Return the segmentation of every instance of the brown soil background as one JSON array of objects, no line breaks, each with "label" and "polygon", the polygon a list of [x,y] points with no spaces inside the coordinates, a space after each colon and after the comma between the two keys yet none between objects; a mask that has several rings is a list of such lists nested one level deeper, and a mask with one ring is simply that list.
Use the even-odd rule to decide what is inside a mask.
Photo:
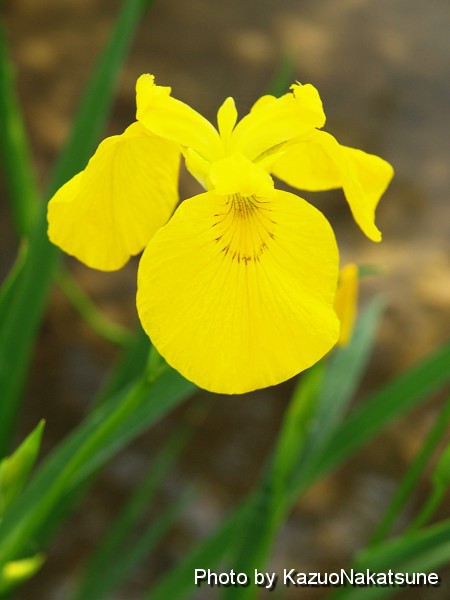
[{"label": "brown soil background", "polygon": [[[369,371],[357,396],[361,397],[435,348],[450,336],[450,218],[449,191],[450,5],[444,0],[378,0],[257,1],[158,0],[143,20],[121,78],[114,110],[106,134],[120,133],[134,118],[134,83],[143,71],[156,74],[158,83],[173,86],[174,94],[212,119],[225,96],[234,95],[241,115],[266,88],[286,52],[295,60],[295,79],[318,86],[328,119],[326,128],[345,144],[379,154],[395,165],[396,178],[379,206],[377,221],[385,236],[381,246],[368,242],[355,226],[339,191],[307,197],[327,215],[336,231],[344,265],[348,261],[380,266],[386,274],[363,281],[361,305],[376,294],[385,294],[387,306]],[[158,575],[181,559],[193,541],[202,538],[255,482],[275,437],[292,382],[243,397],[200,396],[210,406],[179,466],[167,482],[158,499],[161,506],[193,480],[201,490],[197,500],[174,531],[112,600],[133,600],[141,597]],[[120,4],[115,0],[9,0],[2,5],[18,76],[18,85],[39,179],[43,185],[66,136],[84,85]],[[301,571],[333,570],[349,563],[352,554],[363,545],[440,409],[440,396],[388,430],[338,472],[318,483],[301,499],[281,533],[269,570],[294,567]],[[48,451],[78,423],[115,358],[116,351],[90,331],[59,292],[55,291],[40,334],[23,413],[23,429],[28,431],[42,416],[48,420],[43,450]],[[50,548],[46,567],[16,596],[22,600],[66,600],[89,553],[141,475],[172,426],[189,415],[190,402],[116,458]],[[68,260],[69,267],[96,302],[111,318],[130,326],[137,320],[134,305],[136,260],[119,273],[102,274]],[[0,272],[5,274],[17,248],[5,204],[1,201]],[[450,596],[450,573],[442,571],[444,582],[441,588],[403,593],[404,598],[440,600]],[[430,488],[426,479],[401,518],[405,521],[417,510]],[[280,590],[270,598],[320,598],[325,594]],[[185,176],[180,190],[183,198],[195,192],[196,186]],[[450,516],[449,504],[440,510],[438,517]],[[211,591],[196,597],[213,598]]]}]

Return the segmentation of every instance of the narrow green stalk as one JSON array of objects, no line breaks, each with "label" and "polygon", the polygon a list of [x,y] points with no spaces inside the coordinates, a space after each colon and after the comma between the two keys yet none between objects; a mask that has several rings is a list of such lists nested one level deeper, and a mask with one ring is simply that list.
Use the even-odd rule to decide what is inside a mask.
[{"label": "narrow green stalk", "polygon": [[289,54],[285,54],[281,58],[280,62],[275,73],[274,74],[272,79],[267,86],[267,90],[266,93],[276,96],[280,96],[284,94],[288,91],[290,85],[294,82],[296,65],[293,56]]},{"label": "narrow green stalk", "polygon": [[407,501],[413,492],[427,463],[447,430],[450,419],[450,397],[440,412],[433,426],[425,440],[420,451],[409,468],[402,482],[378,525],[372,535],[370,540],[369,547],[379,543],[388,536]]},{"label": "narrow green stalk", "polygon": [[[0,392],[2,400],[0,404],[0,457],[7,452],[15,427],[19,405],[19,398],[26,379],[25,375],[29,364],[35,339],[58,263],[60,253],[47,239],[46,206],[41,206],[29,238],[29,250],[15,290],[14,302],[9,304],[2,317],[3,322],[0,334]],[[122,8],[113,30],[87,87],[73,126],[72,134],[58,162],[46,196],[50,198],[58,188],[84,167],[93,150],[108,116],[121,66],[126,56],[141,15],[151,2],[147,0],[128,0],[123,2]]]},{"label": "narrow green stalk", "polygon": [[38,207],[38,189],[35,175],[31,166],[30,150],[28,140],[20,110],[20,104],[15,89],[15,76],[14,67],[8,53],[8,46],[3,23],[0,20],[0,121],[2,125],[2,137],[0,148],[2,163],[4,168],[5,180],[11,200],[12,215],[15,229],[19,235],[29,231]]},{"label": "narrow green stalk", "polygon": [[[5,126],[1,145],[2,153],[2,160],[15,229],[18,236],[26,236],[31,227],[38,208],[38,199],[39,195],[37,183],[33,170],[30,149],[18,98],[15,88],[14,66],[8,55],[7,41],[2,23],[0,21],[0,120]],[[101,314],[67,271],[61,270],[58,274],[58,284],[66,296],[80,314],[96,333],[115,344],[122,345],[126,344],[129,339],[129,335],[126,329],[110,321]]]},{"label": "narrow green stalk", "polygon": [[120,346],[125,346],[129,343],[132,333],[127,328],[115,323],[103,315],[70,274],[65,269],[60,269],[57,274],[56,279],[58,285],[67,298],[93,331],[105,339]]},{"label": "narrow green stalk", "polygon": [[[24,546],[28,538],[32,536],[38,529],[42,520],[46,518],[58,501],[59,497],[63,496],[64,490],[69,484],[70,480],[92,453],[94,449],[117,424],[118,420],[123,419],[126,412],[134,408],[145,392],[144,385],[140,381],[128,394],[123,401],[104,422],[91,430],[91,435],[78,447],[74,448],[74,452],[67,454],[66,462],[57,477],[50,483],[43,498],[36,498],[34,510],[28,512],[8,530],[8,518],[1,525],[1,529],[6,528],[2,536],[2,542],[0,548],[0,563],[4,563],[15,558]],[[20,509],[20,502],[14,507],[16,511]],[[66,447],[70,446],[70,439],[66,441]]]},{"label": "narrow green stalk", "polygon": [[413,532],[427,524],[433,516],[436,511],[439,507],[446,493],[446,487],[442,485],[435,485],[420,512],[407,529],[407,533]]},{"label": "narrow green stalk", "polygon": [[[449,381],[450,344],[440,348],[391,382],[380,389],[355,408],[345,420],[332,429],[331,435],[324,445],[320,444],[316,454],[315,450],[290,484],[289,497],[292,504],[297,501],[299,494],[320,477],[340,465],[383,429]],[[256,491],[221,523],[213,533],[178,562],[175,568],[161,578],[154,589],[145,596],[146,600],[180,600],[187,597],[194,589],[192,573],[198,567],[215,569],[232,552],[231,560],[235,557],[242,534],[254,509]],[[445,534],[448,542],[449,522]],[[384,544],[373,551],[384,548]],[[347,370],[342,374],[347,377]]]}]

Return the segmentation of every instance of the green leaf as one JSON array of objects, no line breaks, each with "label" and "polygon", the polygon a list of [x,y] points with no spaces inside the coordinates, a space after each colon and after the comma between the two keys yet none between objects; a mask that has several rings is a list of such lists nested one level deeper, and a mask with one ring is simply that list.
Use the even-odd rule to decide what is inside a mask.
[{"label": "green leaf", "polygon": [[[408,470],[405,476],[383,516],[371,537],[370,545],[379,544],[382,539],[388,535],[403,507],[412,495],[422,473],[430,458],[435,450],[443,435],[445,435],[450,421],[450,399],[449,399],[435,421],[420,450]],[[447,447],[447,457],[445,450],[435,470],[433,477],[433,482],[436,487],[444,489],[449,484],[450,462],[450,453]]]},{"label": "green leaf", "polygon": [[20,276],[24,266],[28,247],[26,243],[22,243],[19,247],[19,250],[15,261],[6,278],[3,282],[0,288],[0,337],[1,335],[2,327],[6,322],[3,317],[6,313],[8,307],[14,303],[14,297]]},{"label": "green leaf", "polygon": [[[15,288],[14,300],[2,314],[3,323],[0,332],[0,395],[2,399],[0,406],[0,456],[7,451],[14,428],[19,398],[24,383],[33,345],[57,265],[59,254],[56,248],[47,239],[46,207],[42,205],[30,234],[29,251]],[[126,56],[141,15],[150,2],[142,0],[125,0],[114,28],[87,87],[73,126],[72,133],[57,164],[47,195],[48,198],[63,184],[84,167],[95,146],[108,116],[121,66]]]},{"label": "green leaf", "polygon": [[[408,573],[429,572],[450,563],[450,520],[448,520],[413,534],[405,535],[366,551],[360,554],[355,565],[355,570],[362,571],[368,569],[372,572],[385,573],[390,570],[400,573]],[[351,588],[341,588],[332,596],[334,600],[372,600],[382,598],[405,589],[392,586],[387,587]]]},{"label": "green leaf", "polygon": [[[373,394],[350,414],[344,422],[335,428],[330,438],[311,459],[292,482],[290,492],[293,502],[297,498],[299,493],[310,485],[318,478],[339,465],[395,419],[399,417],[450,380],[448,365],[450,361],[450,343],[428,356],[416,365]],[[196,567],[213,568],[220,562],[233,547],[241,533],[243,524],[248,516],[247,510],[251,511],[253,499],[249,499],[235,510],[233,514],[196,548],[191,551],[177,567],[168,572],[155,589],[146,596],[146,600],[164,600],[168,597],[177,599],[186,597],[194,587],[192,575]]]},{"label": "green leaf", "polygon": [[450,343],[443,346],[373,394],[359,405],[337,429],[331,439],[324,447],[311,469],[307,479],[315,478],[319,475],[330,470],[339,464],[372,438],[387,425],[414,407],[430,394],[436,391],[450,381],[450,372],[448,368],[450,361]]},{"label": "green leaf", "polygon": [[229,552],[239,535],[241,528],[253,506],[251,502],[246,501],[226,519],[203,541],[192,549],[177,566],[161,579],[149,593],[144,596],[144,600],[178,600],[185,597],[195,588],[194,577],[195,569],[203,569],[214,568]]},{"label": "green leaf", "polygon": [[308,444],[309,453],[318,452],[320,448],[331,436],[344,417],[365,372],[374,344],[379,321],[384,307],[384,301],[380,298],[375,298],[358,319],[351,339],[348,345],[334,350],[327,362],[316,418],[316,425]]},{"label": "green leaf", "polygon": [[[342,418],[365,369],[374,342],[376,329],[383,306],[381,300],[375,300],[360,318],[351,341],[347,347],[337,349],[327,362],[318,363],[303,375],[294,393],[284,418],[271,465],[259,488],[255,505],[248,522],[241,533],[241,541],[238,554],[233,565],[235,571],[250,574],[257,568],[262,570],[277,536],[279,528],[293,502],[292,491],[293,481],[301,477],[308,462],[326,441]],[[223,596],[237,599],[254,597],[258,592],[258,588],[254,586],[224,589]]]},{"label": "green leaf", "polygon": [[[169,471],[177,459],[186,442],[186,432],[176,432],[158,454],[150,469],[136,489],[121,513],[112,524],[96,551],[91,558],[77,592],[74,596],[74,600],[81,600],[96,599],[103,596],[110,589],[110,584],[113,580],[117,583],[117,575],[119,569],[122,574],[122,567],[116,563],[118,556],[123,564],[123,547],[131,548],[131,544],[127,540],[142,517],[148,510],[156,491],[160,488]],[[145,553],[149,550],[148,545],[144,543]],[[153,540],[153,534],[149,533],[149,539]],[[128,550],[127,555],[127,561],[131,554]],[[171,509],[169,514],[173,514]]]},{"label": "green leaf", "polygon": [[[231,552],[233,562],[239,555],[239,570],[241,570],[241,556],[254,563],[263,561],[274,541],[277,530],[276,525],[298,494],[297,478],[304,467],[306,458],[313,455],[313,451],[322,448],[319,425],[309,428],[311,418],[319,395],[320,413],[324,428],[331,435],[363,373],[374,339],[375,331],[382,307],[380,301],[375,301],[360,318],[354,338],[348,347],[336,350],[336,354],[328,365],[317,365],[303,375],[294,393],[294,398],[285,416],[274,459],[267,469],[262,484],[262,491],[257,490],[228,517],[209,537],[187,555],[184,560],[167,574],[147,596],[145,600],[163,600],[167,598],[177,599],[186,597],[194,588],[193,575],[195,568],[213,568]],[[273,506],[274,501],[281,508],[276,511],[276,518],[265,523],[267,512],[265,508]],[[242,549],[241,539],[244,534],[247,541],[255,534],[254,547],[246,543],[246,550],[249,554],[248,559]],[[268,493],[270,476],[274,477],[273,488],[275,497]],[[340,407],[328,412],[325,408],[335,401]],[[331,379],[336,376],[340,382],[335,389]],[[346,379],[342,380],[341,369],[346,372]],[[329,377],[330,381],[324,386],[324,380]],[[249,526],[252,533],[247,536]],[[257,531],[258,523],[262,532]],[[305,430],[308,434],[304,441]]]},{"label": "green leaf", "polygon": [[280,63],[270,82],[267,86],[266,94],[270,94],[278,97],[288,92],[290,87],[294,82],[296,66],[295,61],[293,56],[289,54],[286,54],[281,57]]},{"label": "green leaf", "polygon": [[10,562],[3,566],[0,570],[0,597],[4,598],[12,592],[17,587],[36,574],[45,561],[45,557],[41,554],[37,554],[33,556]]},{"label": "green leaf", "polygon": [[[434,485],[438,486],[447,487],[450,485],[450,444],[448,444],[442,453],[440,458],[435,468],[432,478]],[[439,421],[443,420],[443,416],[439,416]],[[443,423],[448,422],[448,420]]]},{"label": "green leaf", "polygon": [[123,388],[128,385],[140,375],[145,370],[150,350],[152,346],[147,334],[143,330],[139,323],[134,334],[128,342],[121,355],[117,364],[114,368],[100,391],[95,398],[95,403],[100,404],[107,401]]},{"label": "green leaf", "polygon": [[[251,510],[248,514],[248,521],[242,524],[232,568],[237,572],[243,572],[251,575],[255,568],[259,568],[264,564],[289,505],[288,485],[294,468],[298,463],[310,429],[311,422],[314,417],[324,373],[324,365],[319,363],[304,374],[296,388],[285,414],[272,461],[255,494]],[[224,588],[223,597],[237,599],[254,597],[259,590],[254,586]]]},{"label": "green leaf", "polygon": [[158,420],[192,393],[194,386],[171,369],[153,384],[140,381],[127,390],[119,392],[114,399],[103,404],[90,414],[82,424],[50,455],[24,492],[9,510],[0,526],[0,564],[15,559],[19,553],[24,551],[30,541],[45,537],[45,527],[52,514],[65,499],[68,494],[73,493],[115,454],[120,450],[132,439]]},{"label": "green leaf", "polygon": [[45,421],[41,421],[31,434],[30,434],[13,454],[0,462],[0,520],[11,503],[19,494],[24,486],[35,463],[39,452]]},{"label": "green leaf", "polygon": [[182,511],[191,500],[191,494],[185,493],[171,503],[162,511],[157,520],[145,529],[133,545],[128,546],[126,554],[122,556],[120,561],[117,557],[115,563],[115,568],[110,570],[110,578],[102,578],[102,586],[95,585],[95,590],[82,597],[82,600],[99,600],[104,598],[120,584],[127,576],[149,553],[169,530],[178,519]]},{"label": "green leaf", "polygon": [[2,125],[2,142],[0,146],[0,156],[4,169],[5,181],[11,201],[13,221],[17,234],[22,235],[29,231],[38,207],[38,200],[39,196],[36,179],[32,166],[30,149],[19,105],[19,101],[15,89],[15,79],[14,66],[9,56],[8,46],[3,24],[0,20],[0,121]]}]

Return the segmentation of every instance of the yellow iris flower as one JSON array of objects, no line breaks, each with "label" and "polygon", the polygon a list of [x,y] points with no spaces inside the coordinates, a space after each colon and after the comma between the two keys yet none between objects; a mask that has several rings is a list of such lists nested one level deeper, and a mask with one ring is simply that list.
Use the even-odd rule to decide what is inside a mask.
[{"label": "yellow iris flower", "polygon": [[[382,238],[374,223],[375,208],[393,173],[391,166],[379,157],[340,145],[331,135],[319,130],[326,122],[319,94],[312,85],[293,84],[290,92],[279,98],[264,95],[238,123],[234,100],[228,97],[218,111],[217,129],[192,108],[171,96],[171,88],[156,85],[153,76],[143,74],[137,82],[137,121],[121,135],[104,140],[85,169],[61,188],[48,205],[49,237],[55,244],[93,268],[110,271],[121,267],[129,258],[145,249],[139,265],[137,303],[141,323],[162,356],[188,379],[206,389],[221,393],[241,393],[282,382],[317,362],[339,339],[339,322],[333,306],[338,278],[338,252],[334,234],[327,220],[316,208],[292,193],[275,189],[271,173],[297,188],[316,190],[342,187],[356,222],[371,240]],[[177,184],[180,155],[184,157],[188,169],[207,191],[183,202],[170,217],[178,201]]]}]

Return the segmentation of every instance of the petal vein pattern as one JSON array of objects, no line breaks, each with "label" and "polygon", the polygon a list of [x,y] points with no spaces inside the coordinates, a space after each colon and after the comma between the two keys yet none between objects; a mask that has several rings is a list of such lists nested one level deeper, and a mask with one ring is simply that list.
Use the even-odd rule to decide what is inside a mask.
[{"label": "petal vein pattern", "polygon": [[156,234],[143,254],[139,268],[137,305],[142,324],[158,350],[174,368],[203,388],[220,393],[241,393],[276,384],[289,378],[315,363],[336,343],[340,326],[333,308],[338,272],[338,254],[333,231],[322,214],[303,200],[289,193],[274,190],[268,197],[221,196],[208,192],[187,200],[177,210],[171,221]]},{"label": "petal vein pattern", "polygon": [[170,217],[178,201],[178,177],[180,153],[175,144],[147,133],[139,123],[134,123],[121,135],[108,138],[101,143],[85,170],[74,177],[61,188],[50,201],[48,209],[49,237],[51,241],[92,268],[107,271],[118,269],[124,265],[131,256],[141,252],[152,236]]}]

